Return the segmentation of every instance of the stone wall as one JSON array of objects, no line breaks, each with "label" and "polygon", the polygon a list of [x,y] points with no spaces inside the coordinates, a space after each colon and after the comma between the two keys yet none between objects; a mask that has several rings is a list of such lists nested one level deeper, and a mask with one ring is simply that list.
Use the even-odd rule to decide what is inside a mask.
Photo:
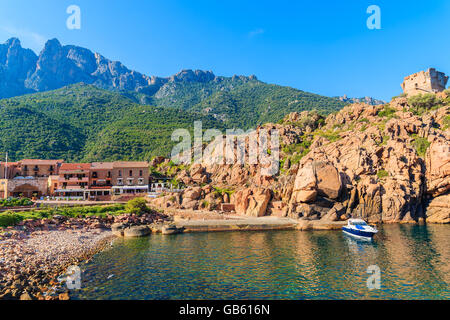
[{"label": "stone wall", "polygon": [[404,92],[405,93],[410,96],[419,94],[440,92],[444,90],[448,81],[448,77],[442,72],[437,71],[433,68],[431,68],[426,71],[421,71],[404,78],[404,81],[401,85]]},{"label": "stone wall", "polygon": [[0,193],[2,193],[4,198],[8,197],[17,196],[17,194],[21,194],[26,197],[32,197],[34,192],[39,196],[48,195],[48,178],[36,178],[34,179],[5,179],[1,180],[1,189]]}]

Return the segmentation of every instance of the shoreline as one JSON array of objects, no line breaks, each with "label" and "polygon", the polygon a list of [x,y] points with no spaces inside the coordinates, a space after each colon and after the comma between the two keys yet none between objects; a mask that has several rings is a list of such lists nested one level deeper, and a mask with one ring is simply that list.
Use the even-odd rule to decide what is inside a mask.
[{"label": "shoreline", "polygon": [[37,299],[42,300],[70,300],[69,292],[64,283],[57,280],[69,267],[88,261],[97,253],[104,250],[115,238],[111,226],[115,223],[124,223],[130,225],[147,225],[162,223],[168,218],[156,212],[147,212],[140,215],[126,213],[118,215],[109,214],[86,216],[77,218],[60,215],[54,215],[49,218],[39,219],[26,219],[12,226],[0,229],[0,299],[27,300]]},{"label": "shoreline", "polygon": [[0,251],[2,259],[0,259],[0,299],[12,299],[29,300],[33,299],[44,300],[70,300],[68,289],[56,279],[70,266],[88,261],[97,253],[104,250],[115,238],[110,230],[101,228],[78,227],[63,230],[55,228],[30,232],[14,230],[9,237],[0,241]]},{"label": "shoreline", "polygon": [[325,230],[340,230],[343,225],[347,224],[347,221],[336,221],[326,222],[318,220],[297,220],[290,218],[284,218],[268,216],[262,217],[244,217],[240,219],[228,219],[218,220],[214,219],[202,220],[179,220],[174,223],[178,228],[183,228],[185,232],[210,232],[233,231],[253,231],[286,230],[314,231]]},{"label": "shoreline", "polygon": [[[12,299],[65,300],[70,299],[70,292],[63,283],[58,282],[57,278],[63,274],[69,266],[89,262],[94,255],[106,249],[118,237],[111,229],[112,224],[118,221],[133,219],[131,215],[119,216],[76,218],[55,217],[51,219],[33,220],[25,221],[18,225],[4,229],[0,236],[0,299]],[[314,231],[340,230],[348,221],[299,220],[272,216],[254,217],[221,214],[217,212],[193,212],[179,210],[168,213],[174,220],[156,223],[160,226],[173,225],[187,233],[196,232],[257,231],[285,230]],[[152,233],[162,232],[145,216],[141,222],[137,221],[136,225],[153,226]]]}]

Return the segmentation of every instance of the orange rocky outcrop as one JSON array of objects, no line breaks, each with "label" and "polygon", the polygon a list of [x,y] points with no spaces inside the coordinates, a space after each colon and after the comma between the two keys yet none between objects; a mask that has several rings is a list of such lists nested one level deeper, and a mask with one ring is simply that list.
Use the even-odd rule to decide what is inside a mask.
[{"label": "orange rocky outcrop", "polygon": [[[325,120],[315,113],[306,112],[289,114],[279,124],[265,124],[264,128],[277,129],[280,134],[280,171],[275,176],[263,176],[261,165],[237,164],[197,164],[179,174],[178,179],[185,181],[191,186],[175,197],[154,199],[163,206],[177,206],[181,208],[219,208],[221,203],[234,203],[236,213],[249,216],[276,215],[308,220],[322,219],[326,221],[342,220],[352,217],[360,217],[372,222],[416,222],[421,221],[449,223],[450,161],[450,132],[448,128],[450,109],[450,100],[445,92],[437,96],[438,105],[422,109],[410,104],[410,100],[403,97],[394,99],[387,105],[354,104],[345,107],[338,113],[329,115]],[[226,188],[232,191],[231,197],[217,192],[214,187]],[[212,157],[218,157],[223,145],[215,148]]]}]

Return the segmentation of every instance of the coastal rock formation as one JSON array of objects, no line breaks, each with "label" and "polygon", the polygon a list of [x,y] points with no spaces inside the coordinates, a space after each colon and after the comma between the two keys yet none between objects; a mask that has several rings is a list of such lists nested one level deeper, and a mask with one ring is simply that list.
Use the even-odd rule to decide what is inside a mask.
[{"label": "coastal rock formation", "polygon": [[427,192],[433,196],[438,196],[450,191],[450,135],[449,131],[442,134],[434,136],[430,139],[432,140],[426,156],[427,182]]},{"label": "coastal rock formation", "polygon": [[427,213],[427,222],[434,223],[450,223],[450,194],[445,194],[447,195],[442,195],[432,199],[428,205],[426,213]]},{"label": "coastal rock formation", "polygon": [[264,216],[268,207],[269,202],[271,198],[271,193],[269,189],[259,188],[247,188],[235,192],[231,198],[231,203],[235,203],[235,209],[236,213],[249,216],[257,217]]},{"label": "coastal rock formation", "polygon": [[332,199],[336,199],[339,197],[342,187],[341,178],[336,168],[330,163],[324,162],[310,161],[299,169],[296,176],[294,184],[294,193],[292,197],[294,202],[313,202],[316,198],[317,195],[323,196]]},{"label": "coastal rock formation", "polygon": [[314,169],[317,181],[317,188],[318,194],[326,197],[332,199],[337,199],[340,194],[342,186],[340,176],[337,170],[331,163],[319,162],[320,163],[314,162]]},{"label": "coastal rock formation", "polygon": [[[430,97],[394,98],[389,104],[381,105],[355,104],[347,106],[337,113],[331,114],[325,119],[311,112],[293,113],[288,115],[279,124],[267,124],[256,129],[252,134],[258,135],[261,128],[277,129],[280,134],[280,171],[274,176],[262,176],[263,165],[206,163],[194,165],[176,177],[197,186],[206,183],[211,187],[233,190],[230,201],[234,205],[236,213],[241,215],[260,216],[270,214],[308,220],[338,221],[358,217],[373,222],[417,222],[422,221],[448,223],[449,209],[447,205],[450,188],[450,134],[449,130],[450,98],[446,91]],[[190,187],[181,194],[186,204],[193,202],[190,208],[201,208],[201,202],[228,203],[222,196],[214,197],[207,192],[194,192]],[[211,157],[217,160],[224,145],[216,145]],[[166,198],[159,198],[155,202],[164,202]],[[250,153],[247,144],[244,153]],[[197,176],[196,183],[192,176]]]},{"label": "coastal rock formation", "polygon": [[450,223],[450,139],[450,133],[447,131],[441,134],[431,137],[431,143],[426,156],[427,178],[427,192],[432,198],[427,207],[426,213],[428,222],[443,223]]}]

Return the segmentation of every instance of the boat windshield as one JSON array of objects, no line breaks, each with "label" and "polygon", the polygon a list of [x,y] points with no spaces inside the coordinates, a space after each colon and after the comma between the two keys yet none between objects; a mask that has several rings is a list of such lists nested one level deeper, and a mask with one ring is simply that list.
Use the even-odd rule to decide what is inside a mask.
[{"label": "boat windshield", "polygon": [[365,221],[352,221],[351,224],[354,225],[367,225]]}]

